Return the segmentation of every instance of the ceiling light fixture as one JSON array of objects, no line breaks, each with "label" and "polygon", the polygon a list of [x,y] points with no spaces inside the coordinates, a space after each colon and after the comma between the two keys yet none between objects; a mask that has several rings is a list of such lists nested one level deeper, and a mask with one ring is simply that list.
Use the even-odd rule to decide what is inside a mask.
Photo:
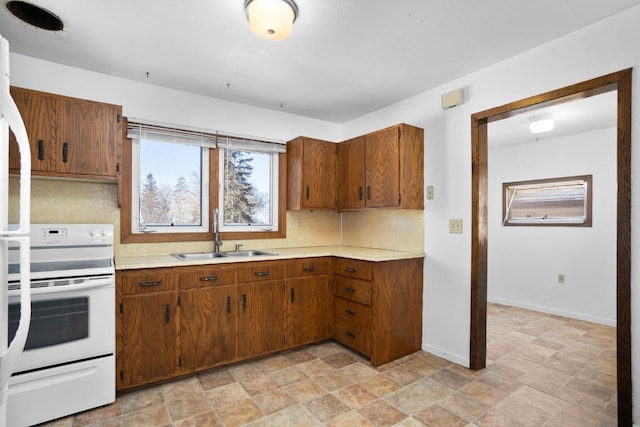
[{"label": "ceiling light fixture", "polygon": [[541,133],[545,133],[551,131],[554,127],[554,122],[549,115],[539,115],[531,118],[529,125],[529,132],[536,134]]},{"label": "ceiling light fixture", "polygon": [[293,24],[298,16],[298,8],[296,4],[293,0],[246,0],[244,5],[246,15],[251,31],[256,35],[262,38],[273,40],[282,40],[288,37],[292,30]]}]

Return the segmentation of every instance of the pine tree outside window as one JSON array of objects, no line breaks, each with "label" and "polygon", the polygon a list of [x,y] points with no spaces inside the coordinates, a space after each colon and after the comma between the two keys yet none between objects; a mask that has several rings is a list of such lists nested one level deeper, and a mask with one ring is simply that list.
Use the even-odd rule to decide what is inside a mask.
[{"label": "pine tree outside window", "polygon": [[286,230],[284,219],[278,215],[283,206],[284,188],[286,183],[279,174],[281,167],[278,162],[287,149],[283,143],[262,141],[241,137],[223,136],[214,131],[173,128],[161,124],[127,121],[127,137],[130,141],[130,171],[126,193],[131,195],[126,211],[130,213],[130,227],[123,227],[124,239],[129,242],[191,241],[208,239],[212,231],[213,210],[218,207],[220,214],[220,231],[229,238],[242,239],[283,237]]},{"label": "pine tree outside window", "polygon": [[243,231],[247,232],[270,231],[278,231],[277,217],[278,213],[278,181],[276,173],[278,169],[278,154],[258,151],[224,148],[220,157],[220,189],[219,193],[221,210],[221,231]]}]

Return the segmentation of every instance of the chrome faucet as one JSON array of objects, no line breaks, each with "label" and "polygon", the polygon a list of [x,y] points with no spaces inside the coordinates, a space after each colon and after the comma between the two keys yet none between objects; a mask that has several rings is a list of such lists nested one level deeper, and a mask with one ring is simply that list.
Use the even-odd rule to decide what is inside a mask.
[{"label": "chrome faucet", "polygon": [[213,214],[213,222],[214,244],[214,253],[218,253],[220,250],[220,246],[224,245],[220,238],[219,233],[219,212],[218,208],[215,208]]}]

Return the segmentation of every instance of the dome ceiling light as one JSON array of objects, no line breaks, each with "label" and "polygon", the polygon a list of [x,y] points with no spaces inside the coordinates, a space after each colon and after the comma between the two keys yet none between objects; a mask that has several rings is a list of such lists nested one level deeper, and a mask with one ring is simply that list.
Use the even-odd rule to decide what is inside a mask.
[{"label": "dome ceiling light", "polygon": [[282,40],[288,37],[292,30],[293,25],[298,15],[298,8],[296,4],[293,0],[245,0],[244,6],[250,29],[254,34],[262,38],[273,40]]},{"label": "dome ceiling light", "polygon": [[64,25],[61,19],[56,15],[45,9],[30,3],[22,1],[8,1],[5,5],[8,10],[16,17],[26,23],[41,29],[52,31],[61,31],[64,29]]},{"label": "dome ceiling light", "polygon": [[529,125],[529,131],[534,134],[545,133],[553,130],[554,126],[554,122],[550,116],[546,115],[540,115],[531,117]]}]

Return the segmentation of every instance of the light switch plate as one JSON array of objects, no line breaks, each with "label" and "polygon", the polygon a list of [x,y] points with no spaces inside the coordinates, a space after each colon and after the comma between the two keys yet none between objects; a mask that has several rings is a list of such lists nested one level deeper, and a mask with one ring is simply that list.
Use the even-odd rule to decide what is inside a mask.
[{"label": "light switch plate", "polygon": [[449,222],[449,233],[453,233],[458,234],[463,232],[463,220],[461,219],[450,219]]}]

